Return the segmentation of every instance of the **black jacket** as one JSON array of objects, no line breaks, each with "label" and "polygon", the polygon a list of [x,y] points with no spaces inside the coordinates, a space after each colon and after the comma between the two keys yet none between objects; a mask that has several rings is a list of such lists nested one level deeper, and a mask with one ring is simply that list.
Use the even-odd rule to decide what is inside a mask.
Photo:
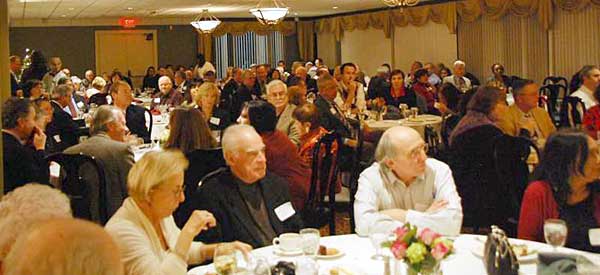
[{"label": "black jacket", "polygon": [[233,121],[231,117],[231,115],[227,110],[220,108],[215,108],[213,109],[212,116],[209,118],[205,118],[208,119],[208,123],[210,130],[217,130],[222,131],[224,130],[233,123]]},{"label": "black jacket", "polygon": [[36,150],[32,147],[28,145],[22,145],[15,137],[10,134],[2,132],[3,144],[3,151],[4,155],[3,159],[4,175],[4,194],[8,193],[16,188],[31,182],[36,182],[42,184],[49,184],[49,166],[44,157],[44,150]]},{"label": "black jacket", "polygon": [[[306,83],[307,89],[307,94],[312,92],[316,94],[318,94],[318,88],[316,80],[311,78],[307,76],[305,83]],[[290,86],[298,85],[297,84],[300,79],[298,77],[294,76],[290,76],[287,81],[287,85]]]},{"label": "black jacket", "polygon": [[56,141],[56,145],[57,145],[55,149],[59,152],[61,152],[65,149],[78,143],[77,129],[77,125],[70,114],[63,110],[61,106],[57,102],[52,101],[51,103],[54,110],[53,115],[53,119],[47,126],[47,138],[52,138]]},{"label": "black jacket", "polygon": [[130,104],[126,110],[126,125],[129,129],[131,133],[137,135],[137,137],[143,138],[145,143],[150,143],[150,134],[146,125],[146,116],[145,118],[146,109],[140,106]]},{"label": "black jacket", "polygon": [[[339,134],[344,138],[350,138],[352,135],[352,131],[350,123],[339,112],[334,109],[330,102],[329,103],[326,99],[319,95],[316,99],[315,102],[319,115],[319,119],[322,126],[326,129],[330,131],[334,131]],[[346,120],[346,123],[343,121]]]},{"label": "black jacket", "polygon": [[244,103],[256,99],[260,99],[260,96],[255,93],[254,88],[250,89],[250,88],[244,85],[240,85],[239,87],[233,95],[232,100],[231,117],[237,119],[241,113],[241,109]]},{"label": "black jacket", "polygon": [[[202,209],[211,212],[217,220],[217,226],[198,235],[198,239],[207,243],[227,242],[236,240],[247,243],[256,248],[271,244],[261,243],[258,237],[259,233],[252,224],[254,221],[242,196],[232,173],[229,168],[223,168],[206,176],[194,196],[195,209]],[[279,177],[268,172],[265,177],[255,184],[259,184],[261,189],[271,226],[277,235],[288,232],[298,232],[303,226],[300,214],[298,212],[281,222],[275,212],[276,208],[291,202],[287,183]]]},{"label": "black jacket", "polygon": [[221,93],[220,98],[219,107],[226,110],[231,110],[232,106],[232,102],[233,96],[237,90],[240,86],[235,80],[231,79],[225,85]]}]

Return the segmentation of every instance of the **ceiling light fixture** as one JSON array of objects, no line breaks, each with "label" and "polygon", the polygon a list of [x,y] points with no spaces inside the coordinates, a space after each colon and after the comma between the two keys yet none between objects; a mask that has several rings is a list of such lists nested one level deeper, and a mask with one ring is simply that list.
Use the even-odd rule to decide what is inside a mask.
[{"label": "ceiling light fixture", "polygon": [[418,0],[382,0],[385,4],[391,7],[402,7],[400,8],[407,7],[412,7],[417,5],[420,1]]},{"label": "ceiling light fixture", "polygon": [[206,34],[213,32],[221,23],[221,21],[214,16],[209,13],[207,9],[203,9],[202,13],[199,15],[191,22],[190,23],[193,27]]},{"label": "ceiling light fixture", "polygon": [[250,9],[249,12],[254,15],[261,24],[266,25],[275,25],[282,21],[288,13],[289,9],[281,4],[278,0],[273,0],[273,7],[261,7],[262,0],[260,0],[256,7],[257,8]]}]

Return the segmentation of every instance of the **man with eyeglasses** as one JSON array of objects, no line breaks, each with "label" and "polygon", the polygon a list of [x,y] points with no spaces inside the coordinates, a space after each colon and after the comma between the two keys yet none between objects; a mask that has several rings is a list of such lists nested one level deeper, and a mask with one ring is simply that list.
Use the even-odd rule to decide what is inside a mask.
[{"label": "man with eyeglasses", "polygon": [[287,85],[282,80],[273,80],[266,85],[266,89],[267,101],[272,104],[276,108],[277,120],[276,129],[286,134],[291,141],[297,146],[300,142],[300,132],[296,125],[292,116],[293,112],[297,106],[293,104],[288,103]]},{"label": "man with eyeglasses", "polygon": [[356,232],[360,235],[365,236],[375,233],[386,232],[405,223],[409,223],[420,228],[429,228],[438,233],[445,235],[459,235],[463,217],[460,197],[457,192],[450,168],[442,162],[426,157],[427,146],[417,131],[411,128],[398,126],[386,130],[382,136],[375,153],[376,162],[370,167],[363,171],[360,176],[358,190],[355,196],[354,208],[356,220]]}]

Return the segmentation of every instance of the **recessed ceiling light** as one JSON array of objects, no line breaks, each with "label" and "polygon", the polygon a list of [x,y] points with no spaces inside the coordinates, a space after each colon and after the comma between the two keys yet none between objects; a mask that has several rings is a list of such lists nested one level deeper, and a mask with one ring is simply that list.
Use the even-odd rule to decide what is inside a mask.
[{"label": "recessed ceiling light", "polygon": [[294,15],[298,15],[298,13],[296,12],[294,12]]},{"label": "recessed ceiling light", "polygon": [[72,11],[76,8],[71,8],[73,7],[67,9],[70,11]]},{"label": "recessed ceiling light", "polygon": [[133,10],[133,8],[131,7],[127,7],[128,12],[129,11]]},{"label": "recessed ceiling light", "polygon": [[334,6],[333,9],[338,9],[338,7],[336,6]]},{"label": "recessed ceiling light", "polygon": [[60,16],[63,17],[63,18],[67,16],[63,14],[63,15]]}]

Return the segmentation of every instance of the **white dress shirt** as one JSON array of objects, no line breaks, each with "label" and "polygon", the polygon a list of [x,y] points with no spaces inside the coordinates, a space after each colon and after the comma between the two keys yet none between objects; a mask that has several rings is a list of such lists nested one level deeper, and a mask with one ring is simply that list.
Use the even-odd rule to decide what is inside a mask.
[{"label": "white dress shirt", "polygon": [[467,78],[463,76],[462,79],[464,83],[460,83],[459,84],[460,80],[456,75],[452,75],[443,78],[443,83],[449,83],[453,85],[463,93],[467,91],[472,88],[472,86],[471,81]]},{"label": "white dress shirt", "polygon": [[571,95],[571,96],[580,98],[584,104],[586,109],[586,110],[598,104],[598,103],[594,97],[593,94],[595,93],[589,89],[585,86],[581,84],[581,87]]},{"label": "white dress shirt", "polygon": [[[354,208],[356,221],[356,233],[362,236],[367,236],[372,232],[391,231],[404,224],[379,211],[393,209],[407,210],[406,222],[421,228],[427,227],[438,233],[445,235],[459,235],[463,217],[460,197],[457,192],[450,168],[445,163],[429,158],[426,162],[426,169],[424,175],[418,177],[408,187],[388,168],[376,163],[362,172],[358,182],[358,190],[355,196]],[[446,200],[449,204],[444,208],[432,213],[424,213],[435,200]]]},{"label": "white dress shirt", "polygon": [[[366,110],[366,99],[364,87],[361,82],[355,82],[356,88],[356,93],[354,101],[355,106],[359,109],[362,110]],[[339,106],[344,106],[345,99],[343,98],[341,94],[341,90],[347,90],[347,88],[345,84],[341,81],[339,83],[339,90],[335,99],[334,98],[335,103]]]}]

